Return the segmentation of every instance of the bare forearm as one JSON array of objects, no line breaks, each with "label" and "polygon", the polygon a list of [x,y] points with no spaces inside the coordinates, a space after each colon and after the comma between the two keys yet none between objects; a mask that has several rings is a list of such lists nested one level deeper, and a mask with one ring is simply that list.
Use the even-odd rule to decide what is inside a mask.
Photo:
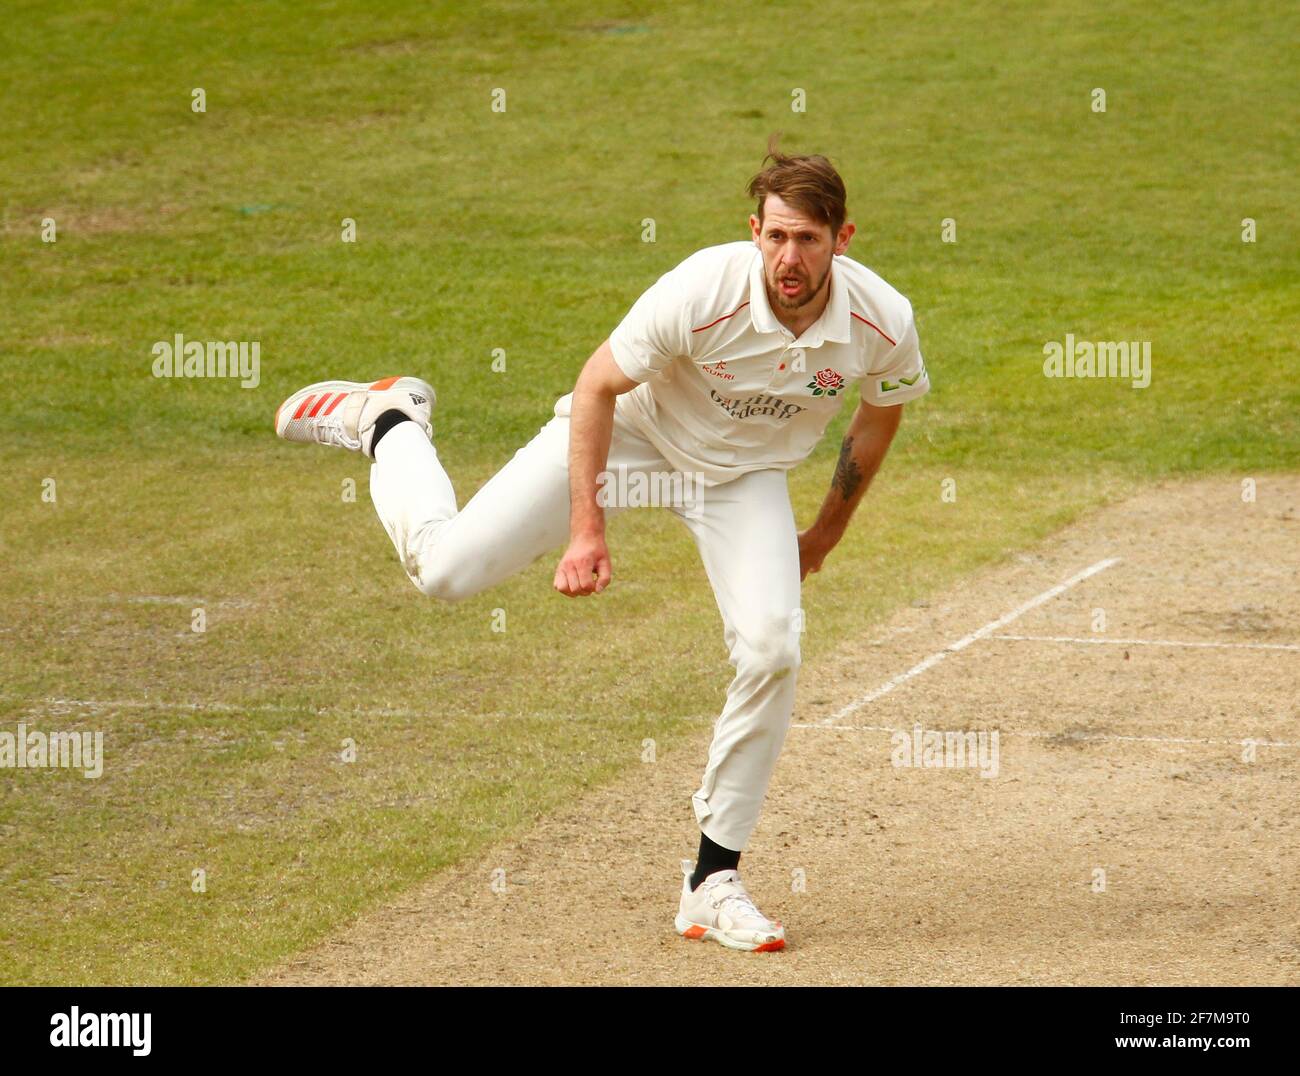
[{"label": "bare forearm", "polygon": [[901,407],[882,409],[880,414],[869,413],[869,421],[856,414],[844,438],[830,488],[811,530],[821,535],[832,546],[842,537],[854,512],[887,454],[900,418]]},{"label": "bare forearm", "polygon": [[607,465],[612,435],[615,395],[580,385],[574,389],[571,407],[569,459],[570,493],[570,537],[604,533],[604,511],[597,501],[597,478]]}]

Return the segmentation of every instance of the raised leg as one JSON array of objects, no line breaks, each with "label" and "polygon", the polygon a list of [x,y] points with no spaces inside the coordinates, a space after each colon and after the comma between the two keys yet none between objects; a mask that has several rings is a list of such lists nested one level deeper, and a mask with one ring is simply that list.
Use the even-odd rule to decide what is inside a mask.
[{"label": "raised leg", "polygon": [[[463,600],[502,581],[567,542],[569,521],[568,457],[569,417],[556,415],[458,511],[452,485],[429,438],[412,423],[401,423],[381,439],[371,471],[371,495],[377,512],[396,549],[406,574],[423,593],[448,601]],[[669,466],[652,446],[622,422],[615,421],[608,468],[664,470]],[[606,515],[621,511],[611,506]]]}]

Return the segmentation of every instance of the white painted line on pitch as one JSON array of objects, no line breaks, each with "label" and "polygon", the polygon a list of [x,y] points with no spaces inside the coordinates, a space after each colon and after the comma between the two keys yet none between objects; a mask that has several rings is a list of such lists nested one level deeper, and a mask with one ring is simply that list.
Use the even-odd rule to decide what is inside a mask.
[{"label": "white painted line on pitch", "polygon": [[[123,600],[131,604],[162,605],[174,605],[200,607],[245,608],[255,606],[255,602],[249,599],[239,598],[212,600],[195,597],[155,595],[140,595],[138,596],[126,596]],[[109,594],[109,599],[116,600],[121,596]]]},{"label": "white painted line on pitch", "polygon": [[[183,702],[144,700],[99,700],[56,698],[31,698],[0,695],[0,702],[20,706],[30,710],[73,708],[94,711],[129,710],[182,711],[196,713],[233,714],[266,713],[291,716],[334,716],[368,718],[426,719],[435,716],[433,710],[419,711],[395,709],[355,709],[305,704],[294,706],[271,704],[242,705],[219,702]],[[549,711],[531,711],[532,716],[545,716],[572,721],[572,714]],[[687,720],[716,721],[716,712],[681,715]],[[491,711],[475,716],[513,718],[518,715],[505,711]]]},{"label": "white painted line on pitch", "polygon": [[0,701],[22,704],[30,708],[51,708],[68,707],[91,710],[168,710],[201,713],[208,712],[222,714],[264,713],[287,715],[334,715],[366,717],[425,718],[431,716],[429,711],[410,711],[391,709],[349,709],[309,705],[291,706],[272,704],[241,705],[218,702],[185,702],[156,700],[99,700],[56,698],[37,699],[0,697]]},{"label": "white painted line on pitch", "polygon": [[1030,599],[1014,609],[926,658],[915,666],[820,721],[821,725],[831,725],[887,693],[942,661],[949,655],[960,651],[980,639],[988,636],[1032,610],[1058,596],[1081,582],[1119,562],[1122,558],[1112,557],[1099,561],[1059,584]]},{"label": "white painted line on pitch", "polygon": [[[1264,747],[1297,748],[1300,744],[1292,742],[1255,739],[1229,740],[1149,736],[1126,736],[1103,734],[1088,734],[1058,733],[1035,730],[1002,730],[999,735],[1030,738],[1056,738],[1081,741],[1232,746],[1254,745]],[[790,727],[842,731],[869,732],[883,732],[911,736],[914,731],[881,726],[847,725],[828,725],[822,722],[809,723],[795,723]]]},{"label": "white painted line on pitch", "polygon": [[998,640],[1023,641],[1034,641],[1064,643],[1171,647],[1224,648],[1238,648],[1268,650],[1300,651],[1300,645],[1290,644],[1279,644],[1156,640],[1093,638],[997,634],[989,637]]}]

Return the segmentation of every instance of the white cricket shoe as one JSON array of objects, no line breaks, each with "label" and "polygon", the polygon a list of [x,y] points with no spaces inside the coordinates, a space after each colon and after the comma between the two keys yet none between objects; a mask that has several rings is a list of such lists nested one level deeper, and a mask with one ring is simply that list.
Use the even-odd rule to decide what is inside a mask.
[{"label": "white cricket shoe", "polygon": [[783,949],[785,945],[784,929],[780,922],[767,919],[757,908],[734,869],[725,869],[710,874],[695,891],[690,890],[690,876],[684,878],[679,911],[675,919],[675,927],[680,934],[689,939],[712,939],[729,948],[740,950],[765,952]]},{"label": "white cricket shoe", "polygon": [[431,411],[436,399],[433,389],[426,381],[413,377],[393,376],[369,384],[344,381],[329,381],[313,384],[299,390],[286,399],[276,411],[275,426],[276,435],[288,441],[340,446],[372,456],[371,447],[376,419],[389,410],[399,410],[422,428],[428,436],[432,436]]}]

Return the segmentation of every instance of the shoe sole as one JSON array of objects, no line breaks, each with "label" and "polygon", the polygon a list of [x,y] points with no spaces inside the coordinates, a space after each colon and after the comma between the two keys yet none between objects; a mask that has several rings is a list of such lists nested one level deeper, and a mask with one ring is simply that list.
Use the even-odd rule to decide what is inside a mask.
[{"label": "shoe sole", "polygon": [[752,952],[772,952],[784,949],[786,943],[784,938],[762,943],[744,942],[731,938],[724,932],[687,921],[679,915],[675,920],[675,927],[680,935],[690,940],[712,940],[732,950]]},{"label": "shoe sole", "polygon": [[418,378],[401,375],[395,375],[370,383],[360,383],[337,380],[315,383],[297,391],[279,405],[276,410],[273,422],[273,427],[278,437],[280,433],[279,416],[289,403],[302,400],[314,395],[365,390],[381,391],[391,388],[399,381],[408,381],[429,397],[431,411],[436,403],[436,396],[431,385]]}]

